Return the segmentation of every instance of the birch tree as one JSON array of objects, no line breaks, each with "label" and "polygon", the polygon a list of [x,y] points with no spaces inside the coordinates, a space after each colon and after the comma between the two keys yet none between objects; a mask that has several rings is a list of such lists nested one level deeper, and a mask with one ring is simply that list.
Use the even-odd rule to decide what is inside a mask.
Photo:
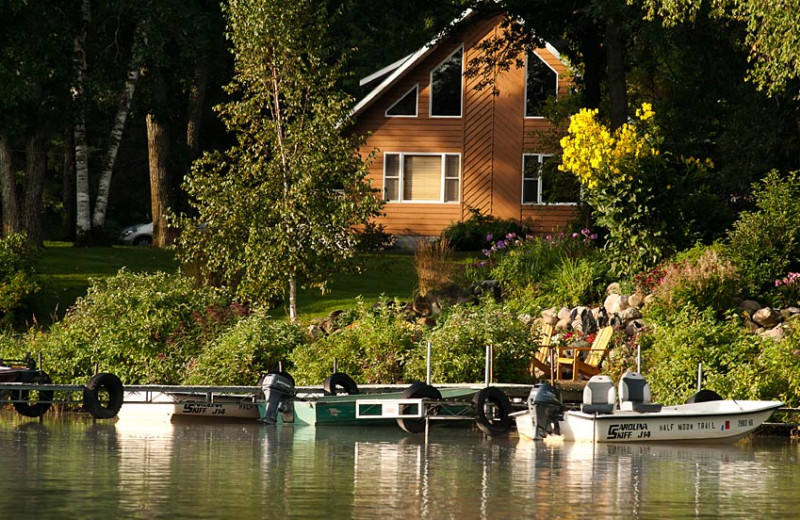
[{"label": "birch tree", "polygon": [[233,288],[243,300],[266,303],[277,296],[287,296],[290,319],[297,320],[297,288],[303,286],[324,286],[331,273],[344,267],[354,257],[354,226],[365,222],[379,210],[380,200],[367,181],[367,166],[355,152],[362,141],[348,132],[350,99],[335,88],[341,69],[341,56],[335,56],[327,35],[328,14],[324,6],[314,0],[232,0],[225,9],[228,36],[235,61],[234,79],[227,89],[233,100],[217,108],[228,130],[234,134],[237,143],[221,153],[208,153],[196,162],[184,186],[197,217],[178,219],[182,229],[178,251],[183,260],[199,265],[205,274]]}]

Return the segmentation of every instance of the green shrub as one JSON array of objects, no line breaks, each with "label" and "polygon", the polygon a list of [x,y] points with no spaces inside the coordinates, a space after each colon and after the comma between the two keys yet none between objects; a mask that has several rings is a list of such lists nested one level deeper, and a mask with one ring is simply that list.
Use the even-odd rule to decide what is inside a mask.
[{"label": "green shrub", "polygon": [[485,248],[492,239],[486,237],[504,237],[510,233],[521,235],[526,234],[526,227],[512,219],[499,219],[495,217],[482,215],[477,209],[471,208],[469,218],[460,222],[455,222],[442,232],[442,238],[446,238],[457,251],[479,251]]},{"label": "green shrub", "polygon": [[431,330],[424,340],[418,343],[407,364],[405,375],[407,380],[426,380],[427,339],[432,343],[432,379],[434,383],[466,383],[483,382],[485,378],[486,345],[493,345],[494,380],[506,382],[530,382],[529,363],[535,343],[531,338],[531,331],[524,323],[498,305],[488,302],[481,306],[453,306],[440,316],[438,325]]},{"label": "green shrub", "polygon": [[16,318],[15,313],[23,306],[25,299],[39,291],[40,287],[34,267],[33,251],[30,247],[24,234],[14,233],[0,239],[0,327],[15,325]]},{"label": "green shrub", "polygon": [[278,368],[280,362],[284,362],[283,369],[292,373],[291,368],[284,363],[291,352],[297,347],[307,342],[308,336],[302,328],[288,322],[271,318],[263,311],[257,311],[241,320],[209,342],[200,354],[189,364],[190,368],[184,382],[188,384],[203,385],[254,385],[261,375]]},{"label": "green shrub", "polygon": [[358,318],[349,326],[317,340],[298,346],[289,357],[294,365],[292,374],[299,385],[319,385],[332,373],[334,358],[339,372],[348,373],[357,383],[378,384],[402,383],[406,355],[420,338],[420,329],[406,320],[406,316],[400,309],[399,304],[382,306],[376,310],[368,309],[360,301]]},{"label": "green shrub", "polygon": [[[554,276],[571,287],[559,287],[559,291],[562,296],[573,289],[583,292],[591,292],[591,288],[602,269],[598,261],[597,251],[592,244],[596,237],[590,230],[585,229],[579,233],[561,234],[554,236],[538,237],[528,236],[523,238],[511,233],[493,242],[490,248],[484,251],[490,262],[490,277],[498,281],[508,294],[513,296],[529,287],[541,287],[545,284],[550,291],[558,282],[551,281]],[[569,274],[579,274],[581,281],[574,287],[575,280],[569,279]],[[568,294],[566,299],[575,300],[579,295]]]},{"label": "green shrub", "polygon": [[767,292],[774,286],[774,281],[784,276],[787,272],[800,270],[800,170],[782,176],[776,171],[770,171],[761,183],[753,184],[753,194],[757,210],[742,212],[729,235],[729,243],[726,253],[742,275],[745,287],[754,297]]},{"label": "green shrub", "polygon": [[358,232],[356,236],[357,249],[361,252],[365,253],[386,251],[393,248],[396,244],[396,240],[394,236],[386,232],[383,225],[372,222],[368,222],[361,231]]},{"label": "green shrub", "polygon": [[741,373],[757,366],[759,354],[771,340],[762,338],[747,331],[742,327],[739,319],[734,316],[722,322],[717,321],[716,314],[711,308],[701,311],[691,306],[686,306],[673,313],[666,322],[660,323],[647,333],[640,336],[643,353],[643,370],[650,384],[654,399],[665,404],[677,404],[683,402],[696,391],[698,364],[702,363],[704,379],[703,387],[717,392],[724,397],[743,397],[734,390]]},{"label": "green shrub", "polygon": [[597,255],[587,255],[586,257],[580,258],[563,257],[558,264],[547,276],[542,285],[544,292],[550,299],[550,306],[566,306],[573,307],[580,304],[584,305],[599,301],[603,295],[606,267]]},{"label": "green shrub", "polygon": [[84,298],[80,298],[61,321],[53,325],[47,333],[32,331],[26,339],[24,347],[34,353],[42,353],[45,367],[54,381],[84,383],[97,362],[99,370],[116,373],[125,384],[157,383],[162,384],[177,384],[184,378],[188,362],[202,352],[203,346],[245,313],[244,309],[232,304],[225,294],[215,289],[196,285],[191,279],[179,274],[133,274],[122,269],[116,276],[94,281]]},{"label": "green shrub", "polygon": [[658,312],[668,315],[688,305],[703,309],[712,309],[721,317],[725,311],[735,306],[734,298],[740,294],[740,278],[737,270],[732,263],[722,256],[718,246],[697,246],[677,257],[675,262],[661,267],[661,282],[654,288],[655,299],[648,309],[651,316]]}]

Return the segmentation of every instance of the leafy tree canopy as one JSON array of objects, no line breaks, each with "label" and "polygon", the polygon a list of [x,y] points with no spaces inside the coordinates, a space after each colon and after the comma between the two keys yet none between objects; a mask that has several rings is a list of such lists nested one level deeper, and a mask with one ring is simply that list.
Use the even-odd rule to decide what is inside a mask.
[{"label": "leafy tree canopy", "polygon": [[180,253],[183,258],[202,265],[207,274],[234,288],[241,299],[264,303],[289,291],[290,313],[294,319],[295,284],[323,286],[329,274],[347,264],[354,254],[353,227],[374,216],[381,203],[366,180],[367,164],[354,152],[363,141],[347,132],[351,99],[335,88],[342,62],[328,38],[326,9],[313,0],[235,0],[226,7],[227,31],[235,61],[234,79],[227,89],[233,100],[216,108],[229,131],[235,135],[236,143],[224,152],[207,154],[195,164],[184,186],[198,215],[181,219]]}]

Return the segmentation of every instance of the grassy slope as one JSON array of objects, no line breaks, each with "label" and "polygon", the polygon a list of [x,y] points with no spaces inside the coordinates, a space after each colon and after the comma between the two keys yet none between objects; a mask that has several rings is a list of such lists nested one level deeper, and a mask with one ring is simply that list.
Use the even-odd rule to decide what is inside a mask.
[{"label": "grassy slope", "polygon": [[[38,269],[42,279],[43,290],[35,299],[32,306],[36,321],[43,326],[51,323],[55,317],[61,318],[68,307],[72,305],[78,297],[85,295],[92,279],[114,275],[122,267],[134,272],[177,271],[178,263],[171,252],[152,248],[130,247],[74,248],[71,243],[57,242],[48,242],[40,258]],[[334,310],[354,306],[356,296],[362,296],[366,302],[373,302],[382,297],[408,299],[412,297],[416,286],[416,277],[413,265],[413,256],[409,254],[382,254],[378,255],[367,255],[363,258],[361,274],[340,275],[329,285],[327,294],[323,295],[318,291],[302,291],[298,296],[298,308],[302,319],[325,315]],[[287,314],[283,308],[278,308],[273,313],[278,316]]]}]

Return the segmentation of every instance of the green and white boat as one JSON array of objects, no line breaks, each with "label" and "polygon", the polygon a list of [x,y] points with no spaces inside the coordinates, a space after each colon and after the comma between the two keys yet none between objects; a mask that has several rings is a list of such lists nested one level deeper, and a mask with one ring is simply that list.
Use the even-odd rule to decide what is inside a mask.
[{"label": "green and white boat", "polygon": [[374,393],[361,393],[355,383],[345,374],[335,373],[326,380],[322,392],[317,389],[296,389],[290,375],[277,373],[267,375],[262,383],[265,399],[259,405],[260,421],[270,424],[291,424],[302,426],[396,425],[408,433],[420,433],[430,424],[445,422],[475,423],[482,431],[492,436],[507,433],[511,426],[511,403],[500,388],[465,385],[437,388],[424,383],[413,383],[407,387],[382,387],[370,389]]}]

